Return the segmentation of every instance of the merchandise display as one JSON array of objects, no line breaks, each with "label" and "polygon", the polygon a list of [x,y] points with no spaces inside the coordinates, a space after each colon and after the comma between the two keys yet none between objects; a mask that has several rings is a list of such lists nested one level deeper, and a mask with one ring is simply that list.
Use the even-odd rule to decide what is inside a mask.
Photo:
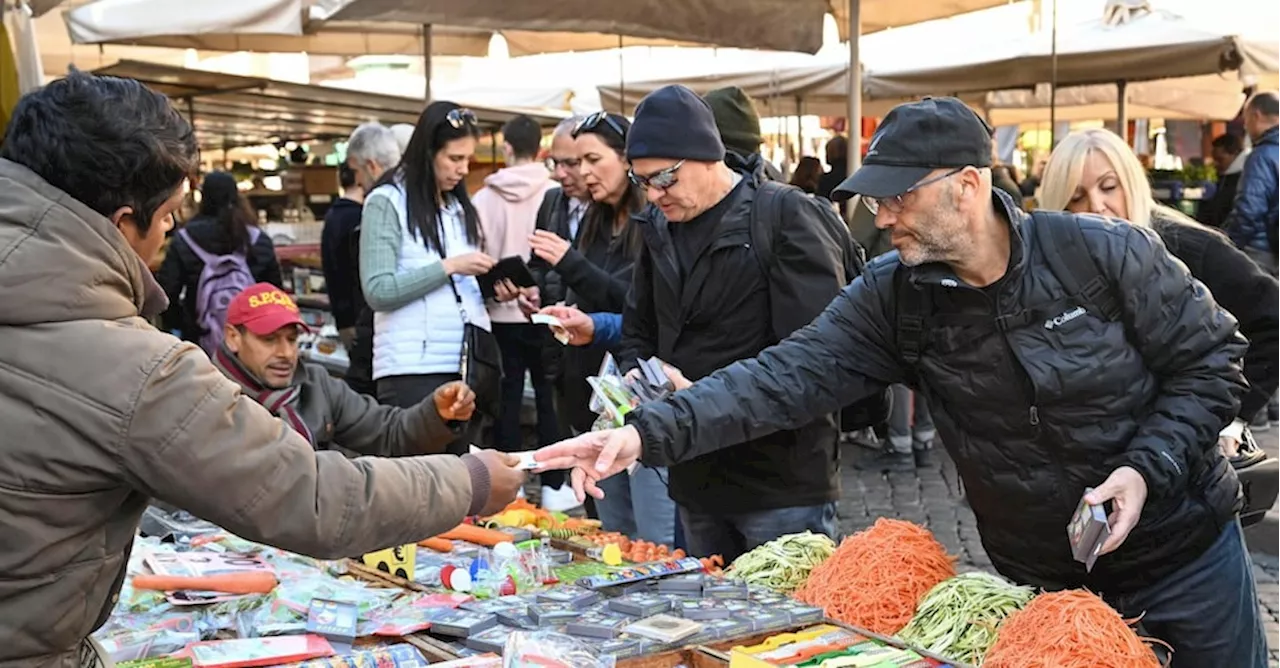
[{"label": "merchandise display", "polygon": [[[401,546],[397,564],[413,568],[412,578],[365,565],[362,559],[319,561],[259,545],[225,533],[203,533],[173,542],[138,536],[116,610],[94,637],[114,660],[132,668],[172,665],[155,661],[179,660],[184,665],[230,668],[286,665],[311,668],[408,667],[443,661],[483,666],[497,655],[505,666],[676,666],[703,648],[719,657],[710,665],[895,668],[1010,666],[1158,665],[1150,647],[1101,599],[1081,591],[1039,595],[988,573],[955,574],[951,559],[926,529],[907,522],[884,519],[837,545],[829,538],[807,532],[783,536],[742,555],[722,574],[718,556],[700,558],[586,525],[568,525],[564,519],[521,500],[490,517],[476,518],[417,545]],[[181,587],[223,586],[232,591],[193,591]],[[554,530],[573,528],[570,538],[556,538]]]}]

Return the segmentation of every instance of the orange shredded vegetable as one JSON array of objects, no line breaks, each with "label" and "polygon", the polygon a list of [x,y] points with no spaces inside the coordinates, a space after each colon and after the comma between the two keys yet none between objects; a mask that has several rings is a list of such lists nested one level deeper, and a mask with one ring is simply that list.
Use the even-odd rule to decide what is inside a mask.
[{"label": "orange shredded vegetable", "polygon": [[955,575],[954,561],[928,530],[907,521],[881,518],[872,527],[844,539],[833,555],[813,570],[805,584],[795,594],[799,600],[823,608],[829,617],[879,633],[890,635],[896,634],[910,621],[921,598],[940,582]]},{"label": "orange shredded vegetable", "polygon": [[1000,627],[995,642],[982,661],[983,668],[1160,668],[1161,664],[1150,647],[1133,631],[1120,614],[1094,594],[1080,589],[1037,595],[1025,608],[1010,615]]}]

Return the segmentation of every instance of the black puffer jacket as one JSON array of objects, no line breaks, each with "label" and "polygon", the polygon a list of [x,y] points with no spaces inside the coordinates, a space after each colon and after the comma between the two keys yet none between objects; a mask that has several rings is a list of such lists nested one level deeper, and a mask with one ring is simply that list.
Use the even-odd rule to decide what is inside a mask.
[{"label": "black puffer jacket", "polygon": [[1224,233],[1200,224],[1171,209],[1160,207],[1151,212],[1151,224],[1170,252],[1184,263],[1194,277],[1203,282],[1218,303],[1238,320],[1240,331],[1250,342],[1244,357],[1244,374],[1249,383],[1249,391],[1242,397],[1239,416],[1247,422],[1251,421],[1275,393],[1280,380],[1280,292],[1276,279],[1263,271],[1252,259],[1237,248]]},{"label": "black puffer jacket", "polygon": [[[767,280],[751,238],[751,215],[757,185],[765,179],[762,160],[757,155],[749,163],[731,162],[746,181],[729,195],[732,199],[709,242],[682,280],[666,219],[656,207],[648,207],[638,218],[645,241],[624,315],[621,361],[624,369],[655,355],[678,368],[694,381],[738,360],[751,357],[816,318],[844,285],[840,246],[826,233],[817,208],[831,205],[791,187],[782,192],[780,206],[783,217],[773,241],[774,281]],[[681,505],[702,513],[730,513],[820,504],[839,498],[837,424],[833,409],[788,426],[788,430],[766,435],[732,450],[682,458],[670,470],[670,496]]]},{"label": "black puffer jacket", "polygon": [[[965,329],[1029,308],[1057,314],[1073,309],[1035,241],[1035,224],[998,193],[995,202],[1012,225],[1010,265],[1004,279],[983,290],[966,287],[942,264],[903,268],[893,252],[872,262],[864,276],[845,289],[815,322],[759,356],[722,370],[667,401],[643,407],[629,417],[643,437],[645,464],[669,464],[688,460],[781,429],[791,428],[898,381],[926,392],[942,439],[961,474],[986,549],[998,571],[1020,582],[1050,588],[1087,586],[1097,592],[1121,594],[1153,583],[1196,558],[1216,537],[1238,503],[1239,485],[1216,445],[1218,431],[1235,415],[1244,386],[1238,361],[1246,346],[1233,318],[1219,307],[1149,229],[1078,215],[1087,247],[1121,299],[1119,321],[1105,321],[1090,311],[1048,327],[1042,319],[1002,333],[967,338]],[[1119,550],[1099,559],[1090,575],[1072,557],[1065,529],[1086,486],[1097,486],[1122,464],[1136,468],[1148,482],[1149,495],[1139,523]],[[926,338],[918,364],[909,367],[898,349],[899,329],[895,325],[900,290],[929,290],[935,310],[925,323]],[[962,342],[968,341],[945,356],[937,348]]]}]

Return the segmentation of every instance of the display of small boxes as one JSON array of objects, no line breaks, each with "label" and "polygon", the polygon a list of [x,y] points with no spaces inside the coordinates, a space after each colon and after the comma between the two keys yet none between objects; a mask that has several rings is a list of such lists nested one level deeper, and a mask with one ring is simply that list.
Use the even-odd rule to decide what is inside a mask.
[{"label": "display of small boxes", "polygon": [[498,622],[494,614],[461,610],[453,610],[442,614],[432,623],[431,630],[434,634],[462,638],[466,638],[496,626]]}]

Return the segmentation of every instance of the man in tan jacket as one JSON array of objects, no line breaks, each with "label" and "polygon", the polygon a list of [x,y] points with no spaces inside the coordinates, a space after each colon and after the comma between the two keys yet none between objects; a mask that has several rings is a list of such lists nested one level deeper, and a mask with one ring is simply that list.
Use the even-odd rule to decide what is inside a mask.
[{"label": "man in tan jacket", "polygon": [[369,455],[387,457],[443,453],[447,445],[459,437],[450,424],[460,425],[470,419],[475,407],[475,394],[461,380],[439,386],[431,396],[410,409],[384,405],[330,376],[322,366],[299,361],[299,335],[308,329],[293,299],[273,284],[261,283],[246,288],[228,304],[223,344],[211,359],[223,374],[241,386],[242,391],[284,421],[319,450],[337,450],[350,456]]},{"label": "man in tan jacket", "polygon": [[84,639],[107,619],[117,596],[140,515],[152,497],[187,510],[248,539],[327,559],[420,540],[456,525],[467,513],[493,512],[512,500],[524,477],[503,454],[349,459],[336,452],[320,452],[221,374],[198,348],[153,329],[145,319],[164,310],[166,298],[146,267],[164,240],[183,195],[182,185],[197,164],[193,131],[164,98],[135,81],[74,73],[22,98],[14,111],[0,151],[0,481],[0,668],[73,668],[92,650]]}]

